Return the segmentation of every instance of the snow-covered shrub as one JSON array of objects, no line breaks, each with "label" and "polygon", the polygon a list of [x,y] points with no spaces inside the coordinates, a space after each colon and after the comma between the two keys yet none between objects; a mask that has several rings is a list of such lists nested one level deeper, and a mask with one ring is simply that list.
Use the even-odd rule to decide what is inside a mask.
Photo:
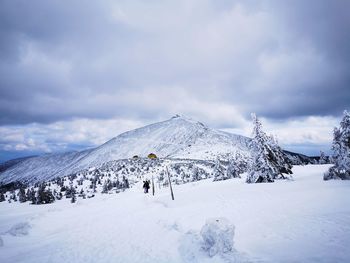
[{"label": "snow-covered shrub", "polygon": [[0,247],[4,246],[4,243],[0,235]]},{"label": "snow-covered shrub", "polygon": [[350,113],[344,110],[344,115],[342,120],[340,123],[340,127],[334,129],[333,138],[332,148],[333,152],[332,160],[334,164],[324,175],[324,180],[336,179],[349,180],[350,178]]},{"label": "snow-covered shrub", "polygon": [[207,220],[200,233],[203,240],[203,248],[208,254],[211,258],[217,254],[221,254],[229,252],[233,250],[234,240],[233,242],[235,228],[227,219],[223,218],[216,218]]}]

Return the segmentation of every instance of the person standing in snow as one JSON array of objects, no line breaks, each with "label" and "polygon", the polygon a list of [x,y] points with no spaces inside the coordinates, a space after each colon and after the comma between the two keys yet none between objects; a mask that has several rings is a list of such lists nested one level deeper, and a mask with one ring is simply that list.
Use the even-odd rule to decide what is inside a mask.
[{"label": "person standing in snow", "polygon": [[148,193],[148,191],[150,187],[149,181],[145,180],[147,181],[144,181],[143,188],[144,189],[144,193]]}]

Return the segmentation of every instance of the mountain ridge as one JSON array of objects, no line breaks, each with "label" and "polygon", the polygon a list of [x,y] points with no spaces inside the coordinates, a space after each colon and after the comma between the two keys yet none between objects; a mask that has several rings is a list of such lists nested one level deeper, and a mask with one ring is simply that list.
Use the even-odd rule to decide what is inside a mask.
[{"label": "mountain ridge", "polygon": [[60,153],[47,154],[35,157],[25,159],[11,166],[0,174],[0,181],[5,183],[17,180],[30,181],[44,180],[59,176],[64,176],[74,172],[94,166],[98,166],[106,162],[114,160],[130,158],[136,155],[142,157],[146,157],[150,152],[155,153],[158,157],[171,158],[208,159],[213,159],[218,155],[226,155],[231,152],[240,151],[248,151],[248,143],[250,139],[246,137],[212,129],[200,122],[185,116],[176,115],[167,120],[151,124],[132,130],[122,133],[99,146],[88,150]]},{"label": "mountain ridge", "polygon": [[106,142],[98,147],[81,151],[75,151],[63,153],[56,153],[27,158],[15,163],[0,173],[0,182],[7,183],[15,181],[32,182],[51,179],[55,177],[62,177],[78,171],[92,167],[97,167],[109,161],[131,158],[136,155],[140,157],[147,157],[148,153],[153,153],[162,158],[175,158],[205,160],[213,160],[219,156],[224,159],[228,159],[230,155],[238,151],[244,154],[249,154],[249,146],[250,138],[210,128],[204,124],[200,122],[184,116],[177,115],[167,120],[151,124],[132,130],[122,133]]}]

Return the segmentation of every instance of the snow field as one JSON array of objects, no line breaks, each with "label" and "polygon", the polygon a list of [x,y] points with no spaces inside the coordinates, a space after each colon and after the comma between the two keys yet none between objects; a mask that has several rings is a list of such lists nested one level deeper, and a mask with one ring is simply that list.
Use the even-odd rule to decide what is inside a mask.
[{"label": "snow field", "polygon": [[[294,180],[260,184],[245,184],[244,178],[213,182],[212,179],[181,185],[174,185],[175,201],[171,200],[168,188],[156,189],[155,196],[144,194],[140,183],[121,194],[99,195],[92,199],[78,199],[77,203],[71,204],[69,198],[46,205],[32,205],[28,203],[0,203],[0,258],[0,262],[150,262],[311,262],[350,262],[350,252],[348,246],[350,239],[350,181],[322,181],[323,174],[330,165],[294,166]],[[209,255],[203,246],[203,227],[213,218],[222,218],[227,221],[223,228],[228,225],[234,226],[234,237],[232,250]]]}]

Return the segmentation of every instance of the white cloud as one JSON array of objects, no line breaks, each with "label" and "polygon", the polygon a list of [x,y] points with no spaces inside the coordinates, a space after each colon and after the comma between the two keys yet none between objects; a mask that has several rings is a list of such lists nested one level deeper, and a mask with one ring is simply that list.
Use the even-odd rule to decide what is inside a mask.
[{"label": "white cloud", "polygon": [[[1,127],[0,132],[5,135],[0,139],[0,150],[9,151],[51,152],[60,151],[66,151],[77,148],[80,150],[89,147],[97,146],[118,135],[123,132],[136,128],[143,125],[141,122],[121,119],[101,120],[85,119],[76,119],[76,120],[52,123],[47,125],[43,124],[30,124],[23,126],[11,126]],[[11,134],[16,134],[16,136],[11,136]]]},{"label": "white cloud", "polygon": [[[0,132],[4,135],[0,141],[0,150],[9,151],[54,152],[59,151],[67,151],[71,149],[84,149],[98,146],[123,132],[140,127],[149,123],[144,120],[110,119],[108,120],[90,119],[74,119],[76,120],[56,122],[48,125],[42,124],[31,124],[24,126],[13,126],[1,127]],[[272,134],[276,136],[282,146],[288,149],[294,149],[302,147],[302,151],[307,151],[307,145],[312,148],[312,153],[318,152],[319,150],[328,151],[332,140],[332,136],[333,128],[338,125],[339,121],[337,118],[327,116],[325,117],[310,116],[302,119],[292,119],[281,122],[277,122],[262,118],[263,127],[268,134]],[[219,123],[230,124],[222,130],[251,137],[252,126],[250,121],[243,118],[235,108],[225,104],[219,105],[200,102],[196,102],[190,105],[185,103],[178,105],[177,112],[182,113],[186,112],[188,116],[213,126],[209,123]],[[216,108],[215,113],[211,113],[211,108]],[[187,107],[190,108],[186,111],[179,111]]]},{"label": "white cloud", "polygon": [[[291,119],[283,121],[275,121],[263,118],[261,120],[266,133],[276,136],[280,144],[285,148],[293,150],[301,149],[303,153],[312,154],[318,154],[320,150],[330,152],[330,148],[333,137],[333,131],[334,127],[339,126],[339,119],[334,117],[328,116],[321,117],[319,116],[311,116],[303,118]],[[247,122],[247,124],[239,129],[224,129],[227,131],[239,134],[250,137],[253,129],[251,122]]]}]

